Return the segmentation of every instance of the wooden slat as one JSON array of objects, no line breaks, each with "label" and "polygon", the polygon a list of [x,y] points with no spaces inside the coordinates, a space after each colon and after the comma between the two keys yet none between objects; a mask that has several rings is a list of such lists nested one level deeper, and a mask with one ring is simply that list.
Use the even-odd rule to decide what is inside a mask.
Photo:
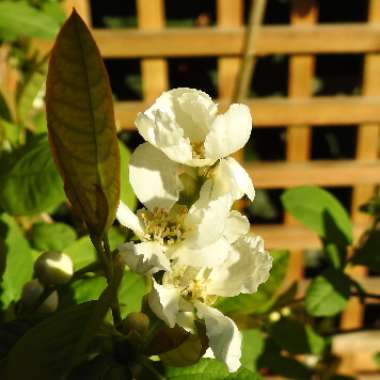
[{"label": "wooden slat", "polygon": [[366,371],[371,371],[376,372],[378,368],[373,358],[373,355],[380,350],[380,331],[364,331],[358,332],[335,336],[332,342],[333,351],[343,356],[344,360],[343,364],[345,369],[343,373],[355,373],[359,368]]},{"label": "wooden slat", "polygon": [[[254,127],[266,127],[296,125],[305,125],[324,126],[369,123],[375,123],[380,121],[380,97],[363,97],[355,96],[353,97],[321,97],[309,99],[300,99],[270,98],[247,100],[245,103],[250,107],[253,115]],[[121,127],[127,129],[134,128],[133,125],[137,112],[142,111],[148,107],[150,103],[136,102],[120,102],[116,104],[116,113],[118,121]],[[225,112],[228,102],[219,100],[220,110]]]},{"label": "wooden slat", "polygon": [[[379,142],[379,133],[380,131],[379,124],[366,124],[359,126],[357,136],[356,159],[362,161],[370,161],[378,158]],[[380,54],[370,54],[365,57],[363,75],[363,86],[362,93],[366,96],[376,96],[380,95]],[[368,200],[374,194],[375,186],[358,186],[353,189],[352,204],[352,217],[354,221],[361,222],[368,221],[368,217],[359,211],[359,206]],[[342,317],[342,326],[346,328],[353,328],[361,326],[364,313],[363,308],[358,300],[355,299],[350,301]],[[377,0],[369,0],[369,6],[368,17],[370,25],[380,25],[380,2]],[[367,274],[367,270],[363,267],[358,267],[351,270],[351,275],[357,278],[363,277]]]},{"label": "wooden slat", "polygon": [[[233,95],[237,76],[239,71],[240,63],[240,59],[235,57],[223,57],[218,59],[218,92],[220,98],[231,99]],[[243,0],[217,0],[217,21],[219,27],[238,27],[242,25],[243,17]]]},{"label": "wooden slat", "polygon": [[[152,101],[168,88],[168,70],[167,63],[164,59],[158,58],[143,59],[141,63],[141,68],[143,92],[143,96],[146,101]],[[163,28],[165,23],[164,20],[164,5],[163,0],[137,0],[138,25],[141,30],[153,30],[155,34],[159,28]]]},{"label": "wooden slat", "polygon": [[[312,85],[314,70],[314,57],[310,55],[298,55],[289,57],[289,67],[288,92],[290,98],[302,98],[309,97],[312,92]],[[288,161],[307,161],[310,155],[311,131],[310,127],[306,125],[299,125],[297,126],[289,126],[287,133],[287,147],[286,156]],[[317,16],[317,7],[314,0],[293,0],[292,4],[291,21],[293,26],[301,26],[310,27],[316,22]],[[291,253],[291,261],[289,267],[288,276],[289,280],[297,280],[302,277],[303,271],[303,252],[298,250]],[[285,223],[292,225],[297,223],[291,215],[287,213],[285,216]]]},{"label": "wooden slat", "polygon": [[[266,248],[269,249],[287,249],[291,250],[312,249],[320,248],[321,244],[316,234],[302,226],[298,225],[258,225],[254,224],[251,229],[253,233],[259,235],[264,239]],[[356,238],[361,235],[366,227],[362,225],[354,225],[354,237]],[[370,292],[372,288],[372,284],[363,283],[365,287]]]},{"label": "wooden slat", "polygon": [[304,185],[310,185],[332,187],[337,187],[357,185],[367,185],[380,183],[380,160],[364,162],[353,160],[331,160],[327,161],[291,162],[274,162],[258,163],[245,165],[246,169],[253,179],[254,183],[257,188],[286,188]]},{"label": "wooden slat", "polygon": [[[94,36],[104,57],[111,58],[153,57],[212,56],[240,55],[242,51],[244,32],[243,28],[211,28],[172,28],[168,29],[140,31],[131,29],[100,29],[94,30]],[[260,56],[272,54],[311,54],[334,53],[353,53],[378,52],[380,48],[380,27],[366,24],[345,24],[341,25],[326,24],[311,27],[277,26],[263,26],[256,48],[256,53]],[[51,48],[52,43],[40,41],[36,45],[45,52]]]},{"label": "wooden slat", "polygon": [[72,12],[73,8],[77,9],[76,10],[86,23],[91,27],[91,12],[89,2],[89,0],[65,0],[65,10],[68,15]]}]

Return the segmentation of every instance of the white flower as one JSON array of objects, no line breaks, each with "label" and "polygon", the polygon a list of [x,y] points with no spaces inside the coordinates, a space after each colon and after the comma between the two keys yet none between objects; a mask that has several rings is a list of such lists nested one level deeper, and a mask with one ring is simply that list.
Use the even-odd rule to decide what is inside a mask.
[{"label": "white flower", "polygon": [[177,324],[189,331],[193,330],[193,320],[197,318],[204,319],[210,348],[215,358],[225,362],[230,371],[235,371],[240,367],[241,345],[241,336],[235,323],[216,309],[211,306],[218,296],[224,296],[228,297],[235,296],[241,293],[252,293],[257,291],[259,285],[267,280],[272,262],[270,255],[265,252],[261,238],[245,235],[238,238],[232,245],[230,253],[224,262],[213,268],[198,267],[174,264],[171,271],[164,274],[161,285],[153,280],[153,288],[149,296],[149,304],[153,312],[171,328]]},{"label": "white flower", "polygon": [[[174,205],[171,209],[157,208],[152,210],[146,209],[139,209],[135,215],[126,205],[121,202],[117,211],[117,218],[121,224],[134,231],[141,241],[140,243],[127,243],[119,247],[119,251],[121,252],[126,263],[132,270],[142,274],[151,274],[160,270],[168,270],[169,259],[175,259],[184,264],[190,262],[202,266],[211,266],[216,265],[223,261],[227,256],[230,246],[228,238],[224,236],[226,226],[230,221],[230,210],[231,201],[228,195],[220,197],[214,200],[209,200],[209,185],[204,186],[198,200],[187,210],[186,206]],[[215,255],[207,255],[207,251],[214,251]]]},{"label": "white flower", "polygon": [[253,201],[254,195],[254,190],[252,182],[249,176],[236,160],[228,156],[240,149],[246,144],[250,136],[252,128],[252,121],[249,108],[242,104],[232,104],[224,114],[217,115],[217,106],[208,95],[201,91],[187,88],[179,88],[163,93],[148,110],[138,115],[135,123],[138,130],[148,143],[140,145],[133,154],[130,163],[130,181],[139,200],[148,206],[153,205],[158,201],[163,202],[169,207],[177,201],[181,188],[181,184],[178,178],[183,166],[200,167],[211,167],[211,170],[198,169],[202,174],[213,178],[215,189],[213,193],[213,198],[231,192],[236,200],[245,194]]}]

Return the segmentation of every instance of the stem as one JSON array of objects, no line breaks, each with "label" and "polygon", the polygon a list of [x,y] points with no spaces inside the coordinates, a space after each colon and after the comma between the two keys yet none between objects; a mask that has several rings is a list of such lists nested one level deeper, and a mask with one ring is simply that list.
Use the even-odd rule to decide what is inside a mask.
[{"label": "stem", "polygon": [[375,299],[380,301],[380,294],[369,293],[365,292],[366,293],[361,294],[357,292],[351,292],[351,296],[359,297],[370,298]]},{"label": "stem", "polygon": [[373,327],[361,327],[357,328],[354,328],[342,330],[338,330],[324,334],[324,336],[331,336],[347,334],[352,333],[370,331],[374,331],[379,330],[379,328]]},{"label": "stem", "polygon": [[233,102],[239,102],[246,98],[252,79],[255,63],[255,47],[258,33],[262,24],[266,7],[266,0],[251,0],[251,7],[248,24],[247,28],[242,61],[237,79],[233,98]]},{"label": "stem", "polygon": [[157,379],[162,380],[166,380],[168,379],[164,376],[157,370],[154,367],[151,363],[150,360],[142,356],[141,365],[152,373]]},{"label": "stem", "polygon": [[[122,320],[121,315],[119,302],[117,292],[114,300],[112,304],[111,305],[111,310],[115,326],[117,327],[121,325]],[[107,260],[110,264],[110,278],[112,279],[114,275],[113,256],[110,247],[108,237],[106,234],[103,240],[104,253],[107,259]]]}]

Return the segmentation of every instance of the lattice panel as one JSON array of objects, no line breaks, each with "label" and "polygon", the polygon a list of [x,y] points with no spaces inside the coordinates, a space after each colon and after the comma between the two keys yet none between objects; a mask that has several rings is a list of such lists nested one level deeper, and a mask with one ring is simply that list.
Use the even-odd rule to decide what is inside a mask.
[{"label": "lattice panel", "polygon": [[[287,132],[286,160],[282,162],[257,162],[246,164],[247,169],[252,176],[256,187],[266,189],[281,189],[305,184],[332,187],[351,186],[353,190],[351,206],[356,239],[363,231],[368,221],[357,212],[358,206],[369,198],[380,179],[380,163],[378,155],[380,111],[380,0],[369,0],[368,23],[344,24],[318,24],[318,0],[294,0],[290,8],[290,25],[264,25],[255,46],[258,57],[282,54],[289,55],[288,86],[288,96],[283,98],[255,98],[246,100],[254,116],[254,128],[285,127]],[[226,109],[232,97],[244,42],[244,0],[215,0],[216,26],[173,28],[166,27],[165,0],[136,0],[138,29],[92,29],[104,58],[140,58],[141,62],[143,101],[125,102],[116,102],[116,116],[121,129],[132,130],[136,112],[143,111],[156,96],[169,87],[168,59],[175,57],[216,57],[218,74],[217,88],[221,110]],[[322,54],[365,54],[361,95],[349,96],[313,96],[312,85],[315,74],[315,56]],[[283,225],[254,225],[254,231],[263,236],[269,248],[288,248],[292,250],[290,278],[303,278],[303,250],[318,247],[319,243],[315,236],[286,215]],[[358,124],[356,158],[347,160],[310,160],[312,127],[344,126],[348,124]],[[374,370],[365,347],[338,341],[336,348],[345,354],[344,368],[349,371]],[[343,316],[342,326],[348,328],[360,326],[363,318],[363,309],[354,301]],[[66,1],[68,10],[74,5],[91,26],[90,6],[86,0]],[[360,268],[354,273],[364,285],[376,291],[380,288],[378,279],[370,277]],[[47,51],[51,45],[43,42],[35,42],[41,50]]]}]

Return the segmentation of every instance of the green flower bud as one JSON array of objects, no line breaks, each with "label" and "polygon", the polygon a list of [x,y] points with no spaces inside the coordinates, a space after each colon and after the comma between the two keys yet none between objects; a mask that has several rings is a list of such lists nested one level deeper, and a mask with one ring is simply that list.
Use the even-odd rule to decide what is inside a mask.
[{"label": "green flower bud", "polygon": [[128,315],[123,322],[123,330],[128,331],[137,331],[139,334],[144,335],[148,330],[150,322],[149,317],[145,314],[141,312],[133,312]]},{"label": "green flower bud", "polygon": [[35,263],[34,268],[36,276],[42,284],[47,285],[61,285],[67,283],[72,278],[73,272],[73,264],[71,258],[67,255],[63,253],[54,251],[48,251],[41,254]]}]

